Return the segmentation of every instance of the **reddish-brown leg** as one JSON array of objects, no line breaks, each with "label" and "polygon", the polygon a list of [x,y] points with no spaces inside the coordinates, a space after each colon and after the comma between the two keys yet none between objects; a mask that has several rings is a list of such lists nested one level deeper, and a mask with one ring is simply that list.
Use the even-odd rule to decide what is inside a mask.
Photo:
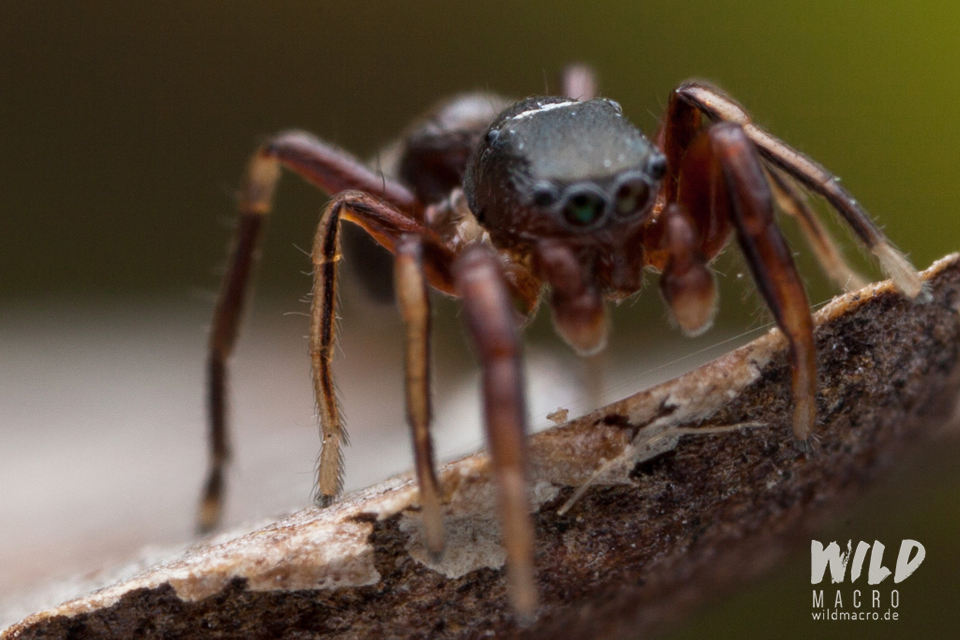
[{"label": "reddish-brown leg", "polygon": [[837,210],[859,239],[877,258],[882,268],[904,294],[910,297],[918,297],[923,291],[922,282],[915,268],[890,242],[852,195],[841,186],[838,177],[816,162],[754,124],[745,109],[719,89],[702,82],[688,82],[677,88],[671,97],[665,129],[664,147],[669,160],[679,160],[676,156],[695,133],[701,111],[715,121],[726,121],[739,123],[764,160],[792,176],[807,188],[823,197]]},{"label": "reddish-brown leg", "polygon": [[[712,203],[695,204],[689,209],[676,203],[669,203],[655,221],[657,230],[647,236],[651,265],[661,270],[660,288],[676,322],[687,335],[694,336],[701,334],[711,327],[716,308],[716,287],[714,275],[708,266],[710,256],[706,255],[701,230],[704,220],[716,227],[729,228],[728,218],[723,217],[723,210],[712,209]],[[689,212],[700,213],[699,218],[694,219]]]},{"label": "reddish-brown leg", "polygon": [[247,295],[251,284],[265,218],[271,208],[273,194],[282,164],[329,193],[355,188],[379,195],[412,219],[419,214],[419,206],[411,192],[398,183],[387,181],[351,156],[302,132],[287,132],[279,135],[259,149],[250,161],[241,189],[239,203],[240,214],[228,270],[224,278],[214,315],[209,343],[208,372],[208,390],[210,461],[198,516],[198,530],[207,531],[216,526],[221,517],[224,492],[224,470],[229,457],[226,392],[228,376],[227,362],[234,348]]},{"label": "reddish-brown leg", "polygon": [[454,266],[457,293],[463,300],[465,322],[474,343],[482,369],[484,410],[487,436],[494,475],[497,480],[502,540],[506,550],[508,590],[517,613],[524,618],[532,618],[537,602],[534,562],[534,533],[527,490],[527,468],[526,415],[523,374],[516,317],[499,259],[487,246],[477,244],[466,249]]},{"label": "reddish-brown leg", "polygon": [[427,549],[436,558],[441,557],[444,547],[444,534],[440,504],[440,497],[432,443],[429,429],[432,416],[430,396],[430,306],[427,284],[424,274],[422,243],[417,235],[403,235],[395,244],[394,282],[398,307],[406,326],[405,353],[405,378],[407,415],[412,434],[423,524]]},{"label": "reddish-brown leg", "polygon": [[[827,231],[803,196],[780,171],[784,171],[773,165],[765,167],[776,201],[785,212],[795,217],[827,275],[844,288],[855,288],[863,283],[862,278],[849,267]],[[685,83],[672,95],[661,136],[661,142],[668,157],[668,165],[678,168],[685,152],[701,128],[704,103],[692,99],[691,95],[700,92],[701,100],[705,91],[713,91],[716,96],[720,91],[701,83]],[[737,109],[705,111],[713,118],[734,121],[744,125],[748,133],[759,128],[751,124],[745,111],[737,104]],[[672,171],[665,180],[667,201],[675,201],[677,188],[677,175]],[[785,144],[764,132],[765,140],[773,141],[777,147],[789,149]],[[856,218],[866,218],[866,213],[860,210]],[[724,96],[727,103],[733,102]]]},{"label": "reddish-brown leg", "polygon": [[534,254],[536,274],[551,285],[550,303],[554,325],[557,332],[580,356],[596,355],[605,347],[609,329],[604,299],[595,285],[588,280],[573,248],[561,240],[541,240],[536,246]]},{"label": "reddish-brown leg", "polygon": [[678,205],[689,212],[704,237],[704,224],[726,226],[729,219],[736,230],[737,239],[758,288],[789,343],[794,407],[793,432],[798,441],[807,441],[812,431],[815,420],[816,365],[812,318],[806,294],[793,262],[790,250],[777,226],[773,211],[773,199],[762,164],[743,127],[735,123],[717,123],[701,131],[685,152],[677,174],[679,178]]}]

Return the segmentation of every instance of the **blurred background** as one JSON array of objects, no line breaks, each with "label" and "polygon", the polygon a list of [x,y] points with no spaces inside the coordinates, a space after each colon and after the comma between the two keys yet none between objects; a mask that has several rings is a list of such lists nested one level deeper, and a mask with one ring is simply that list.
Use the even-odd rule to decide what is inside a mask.
[{"label": "blurred background", "polygon": [[[41,581],[119,560],[146,544],[171,544],[189,537],[205,461],[202,373],[206,334],[231,229],[235,188],[249,155],[264,137],[281,129],[302,127],[367,159],[435,101],[459,91],[485,89],[511,96],[556,92],[562,66],[581,60],[597,68],[603,95],[615,98],[638,126],[652,134],[672,88],[688,77],[710,78],[740,100],[763,126],[833,169],[919,268],[960,247],[960,120],[954,114],[960,95],[960,5],[942,0],[896,3],[768,3],[755,0],[700,2],[333,2],[229,3],[171,1],[148,7],[142,3],[4,0],[0,10],[0,598],[17,596]],[[233,365],[234,458],[227,517],[232,524],[308,503],[317,447],[305,340],[309,261],[306,254],[325,197],[288,175],[282,182],[267,235],[257,289]],[[959,597],[957,436],[948,434],[906,461],[866,500],[824,534],[824,540],[881,540],[892,550],[901,538],[916,538],[927,548],[927,561],[902,589],[899,623],[811,623],[809,561],[804,552],[774,577],[704,611],[673,637],[805,637],[938,637]],[[344,286],[341,355],[336,364],[353,442],[347,458],[348,488],[362,486],[409,468],[411,455],[402,416],[399,324],[392,309],[367,303],[347,281]],[[732,250],[718,260],[723,298],[717,328],[695,341],[670,327],[655,287],[617,310],[604,397],[614,400],[756,337],[769,320]],[[474,361],[462,342],[455,304],[437,301],[437,435],[443,457],[480,446]],[[561,405],[577,415],[593,408],[581,382],[582,370],[541,317],[528,332],[533,423]],[[790,223],[786,225],[815,305],[834,294]],[[879,275],[836,224],[832,225],[855,264],[873,279]]]}]

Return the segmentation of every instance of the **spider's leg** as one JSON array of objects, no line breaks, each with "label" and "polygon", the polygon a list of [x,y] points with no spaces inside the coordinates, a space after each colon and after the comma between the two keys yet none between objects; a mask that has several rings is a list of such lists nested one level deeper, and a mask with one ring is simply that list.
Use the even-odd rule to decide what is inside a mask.
[{"label": "spider's leg", "polygon": [[536,275],[551,286],[550,302],[554,329],[583,359],[581,363],[582,386],[591,405],[598,406],[602,403],[606,363],[604,354],[609,332],[609,323],[604,299],[597,287],[588,278],[572,247],[563,241],[545,239],[537,243],[534,253],[534,262]]},{"label": "spider's leg", "polygon": [[255,199],[244,197],[241,201],[241,213],[231,253],[230,265],[223,281],[216,306],[209,340],[207,369],[209,442],[209,468],[203,491],[196,525],[200,532],[206,532],[216,527],[221,518],[224,493],[224,471],[230,456],[227,428],[227,363],[236,342],[244,303],[252,277],[263,227],[264,217]]},{"label": "spider's leg", "polygon": [[[668,120],[680,121],[691,118],[687,111],[696,110],[706,114],[713,120],[735,122],[741,126],[764,160],[788,173],[807,188],[825,198],[839,213],[863,244],[875,255],[883,269],[905,295],[915,298],[923,292],[922,282],[917,271],[905,256],[897,250],[850,193],[840,185],[839,178],[816,162],[754,124],[744,108],[720,90],[703,82],[687,82],[678,87],[672,95],[668,109]],[[666,134],[670,139],[671,128],[668,123]],[[681,136],[674,142],[665,144],[675,146]]]},{"label": "spider's leg", "polygon": [[604,299],[596,286],[585,277],[581,264],[573,248],[561,241],[546,239],[537,243],[534,254],[537,275],[551,285],[550,303],[554,326],[558,334],[581,356],[589,356],[599,353],[606,346],[609,330],[609,325]]},{"label": "spider's leg", "polygon": [[700,226],[706,218],[725,226],[732,222],[740,246],[757,286],[789,344],[794,408],[793,433],[798,441],[807,441],[815,423],[816,365],[812,318],[806,293],[792,259],[791,252],[777,226],[773,211],[773,198],[760,158],[742,126],[734,123],[717,123],[702,131],[687,149],[679,170],[680,177],[678,202]]},{"label": "spider's leg", "polygon": [[485,245],[475,244],[465,250],[454,266],[457,292],[463,301],[465,322],[474,344],[482,369],[482,381],[486,431],[494,475],[497,480],[502,540],[506,550],[508,590],[515,609],[521,617],[531,618],[536,607],[537,597],[534,563],[534,533],[527,490],[527,470],[526,415],[523,374],[516,316],[498,256]]},{"label": "spider's leg", "polygon": [[411,191],[400,183],[386,178],[347,152],[302,131],[287,131],[274,136],[258,150],[251,162],[251,168],[248,173],[253,173],[254,165],[278,162],[310,183],[331,195],[342,191],[355,190],[375,195],[411,217],[418,217],[420,205]]},{"label": "spider's leg", "polygon": [[202,532],[215,528],[221,518],[224,493],[224,470],[229,458],[227,415],[227,396],[228,362],[238,335],[242,313],[252,281],[265,219],[271,208],[273,192],[280,175],[280,165],[286,166],[313,184],[330,193],[356,188],[378,195],[411,218],[417,215],[419,206],[413,194],[400,184],[385,180],[350,155],[301,132],[287,132],[278,135],[259,149],[249,163],[239,196],[239,219],[227,272],[224,277],[214,314],[208,348],[207,378],[210,455],[209,468],[202,495],[198,517],[198,529]]},{"label": "spider's leg", "polygon": [[654,221],[657,228],[650,227],[645,238],[645,248],[652,266],[661,271],[660,284],[661,292],[670,309],[675,321],[687,335],[697,336],[711,327],[716,309],[716,285],[714,276],[707,264],[714,255],[705,253],[701,228],[717,227],[729,229],[729,220],[723,213],[707,206],[693,206],[694,212],[701,214],[697,219],[693,218],[687,208],[671,202]]},{"label": "spider's leg", "polygon": [[794,185],[789,177],[783,174],[782,170],[772,166],[765,167],[775,199],[780,209],[795,218],[799,224],[808,243],[812,248],[824,273],[844,291],[855,291],[865,286],[868,282],[847,264],[840,250],[827,229],[811,207],[804,193]]},{"label": "spider's leg", "polygon": [[586,101],[596,98],[598,91],[598,83],[595,70],[587,64],[577,63],[566,66],[562,72],[562,95],[575,100]]},{"label": "spider's leg", "polygon": [[395,243],[396,256],[394,270],[395,288],[398,306],[406,326],[405,357],[405,377],[407,416],[412,432],[417,482],[419,487],[421,510],[427,549],[436,558],[441,557],[444,546],[444,534],[433,448],[429,428],[432,417],[430,394],[430,304],[424,272],[422,243],[417,235],[404,235]]},{"label": "spider's leg", "polygon": [[315,396],[319,412],[322,444],[319,466],[317,503],[323,505],[329,504],[340,493],[342,486],[342,447],[345,443],[345,434],[331,371],[332,354],[335,343],[337,269],[340,258],[340,220],[348,220],[360,226],[385,248],[396,254],[396,241],[407,233],[420,237],[423,243],[423,270],[430,284],[443,292],[453,293],[453,281],[449,269],[455,256],[434,233],[379,198],[360,192],[349,191],[337,195],[327,206],[321,216],[312,251],[312,262],[314,267],[310,335],[310,348]]}]

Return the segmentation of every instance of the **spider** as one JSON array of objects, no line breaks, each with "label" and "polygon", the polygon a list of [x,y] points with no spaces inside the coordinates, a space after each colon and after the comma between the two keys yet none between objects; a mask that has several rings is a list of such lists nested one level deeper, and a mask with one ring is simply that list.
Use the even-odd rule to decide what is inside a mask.
[{"label": "spider", "polygon": [[645,268],[658,272],[661,293],[680,329],[692,336],[710,327],[717,291],[710,263],[735,236],[759,291],[788,341],[793,403],[792,432],[798,443],[808,443],[815,424],[816,362],[810,306],[787,245],[774,220],[775,205],[797,219],[826,273],[843,287],[859,283],[806,200],[802,187],[826,199],[907,297],[922,293],[918,275],[831,172],[754,124],[745,109],[719,89],[701,81],[686,81],[672,92],[660,129],[652,142],[624,117],[617,102],[597,96],[591,70],[577,65],[564,72],[563,97],[532,97],[515,102],[487,93],[462,94],[442,103],[410,128],[395,148],[389,171],[377,172],[347,153],[298,130],[280,133],[261,146],[251,159],[239,195],[239,219],[231,259],[215,311],[208,358],[210,466],[199,513],[199,526],[207,531],[219,522],[228,449],[226,411],[227,363],[234,346],[264,224],[282,166],[333,196],[320,218],[312,250],[313,278],[309,352],[321,434],[317,504],[328,505],[341,492],[345,435],[331,371],[341,224],[345,220],[357,225],[394,255],[394,283],[398,308],[404,320],[407,419],[412,432],[426,547],[438,557],[445,546],[440,497],[429,428],[431,417],[429,361],[430,313],[429,287],[462,300],[466,327],[481,366],[486,430],[507,557],[507,589],[516,613],[531,617],[536,607],[533,529],[527,485],[526,415],[519,329],[545,296],[558,334],[581,356],[602,350],[608,333],[606,301],[620,301],[641,290]]}]

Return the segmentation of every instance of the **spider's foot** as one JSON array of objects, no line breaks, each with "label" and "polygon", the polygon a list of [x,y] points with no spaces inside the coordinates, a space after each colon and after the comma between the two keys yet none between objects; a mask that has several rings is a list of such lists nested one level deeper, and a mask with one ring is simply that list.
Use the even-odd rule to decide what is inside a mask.
[{"label": "spider's foot", "polygon": [[336,496],[327,494],[317,494],[314,500],[315,506],[322,508],[326,508],[334,504],[336,500]]},{"label": "spider's foot", "polygon": [[197,514],[196,535],[206,535],[218,528],[222,517],[223,509],[223,474],[218,470],[212,470],[205,485],[202,498]]},{"label": "spider's foot", "polygon": [[799,452],[808,454],[813,452],[814,448],[814,439],[809,437],[805,439],[794,439],[794,445]]}]

